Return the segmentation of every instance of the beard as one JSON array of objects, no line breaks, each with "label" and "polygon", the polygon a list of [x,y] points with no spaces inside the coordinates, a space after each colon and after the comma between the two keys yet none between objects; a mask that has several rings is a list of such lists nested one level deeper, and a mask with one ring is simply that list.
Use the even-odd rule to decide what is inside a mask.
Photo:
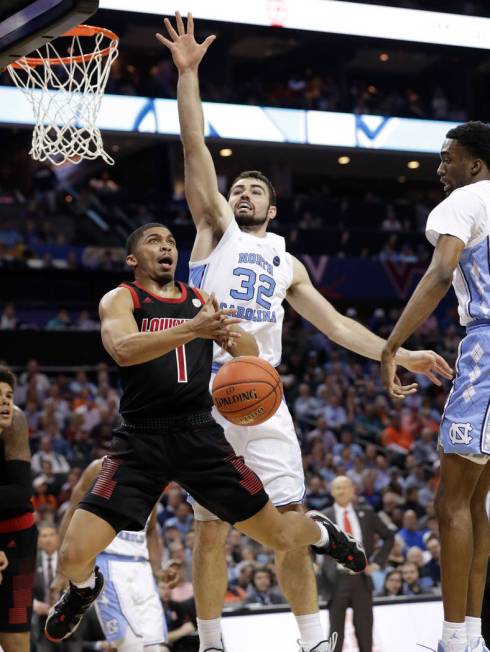
[{"label": "beard", "polygon": [[259,227],[267,222],[267,216],[256,216],[253,214],[235,214],[235,218],[237,223],[239,227]]}]

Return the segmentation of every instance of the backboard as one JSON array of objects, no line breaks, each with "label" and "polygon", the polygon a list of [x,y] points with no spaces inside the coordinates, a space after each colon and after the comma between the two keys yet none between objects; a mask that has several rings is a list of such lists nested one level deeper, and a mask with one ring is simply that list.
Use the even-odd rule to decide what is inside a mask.
[{"label": "backboard", "polygon": [[84,22],[98,10],[99,0],[1,0],[0,5],[0,70],[22,57],[30,53],[75,26]]}]

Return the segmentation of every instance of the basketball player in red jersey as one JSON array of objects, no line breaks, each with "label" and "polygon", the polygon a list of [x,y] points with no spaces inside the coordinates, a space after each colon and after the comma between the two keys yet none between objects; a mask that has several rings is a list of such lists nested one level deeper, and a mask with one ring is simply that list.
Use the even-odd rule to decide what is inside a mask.
[{"label": "basketball player in red jersey", "polygon": [[278,551],[315,544],[319,553],[328,553],[353,572],[365,570],[366,558],[361,546],[320,514],[313,518],[297,513],[281,514],[270,502],[260,480],[235,453],[211,415],[211,399],[208,388],[211,371],[213,340],[217,340],[234,355],[258,354],[254,336],[234,330],[239,320],[230,318],[230,310],[218,310],[215,299],[173,279],[178,256],[176,242],[170,230],[161,224],[150,223],[141,227],[128,237],[127,262],[134,272],[135,282],[124,284],[104,296],[100,302],[101,334],[105,348],[119,366],[123,390],[121,405],[122,425],[115,430],[110,453],[105,459],[99,476],[73,515],[60,551],[60,572],[70,580],[69,588],[52,608],[46,622],[45,635],[55,643],[71,635],[103,586],[103,576],[95,566],[95,557],[109,545],[119,530],[142,530],[164,486],[174,479],[203,505],[250,537]]},{"label": "basketball player in red jersey", "polygon": [[31,499],[32,494],[31,459],[27,422],[21,410],[14,406],[13,395],[15,384],[15,377],[8,368],[1,366],[0,371],[0,549],[3,553],[3,567],[0,574],[0,646],[6,652],[30,652],[30,633],[32,613],[32,590],[36,565],[37,541],[37,529],[34,523],[33,510]]}]

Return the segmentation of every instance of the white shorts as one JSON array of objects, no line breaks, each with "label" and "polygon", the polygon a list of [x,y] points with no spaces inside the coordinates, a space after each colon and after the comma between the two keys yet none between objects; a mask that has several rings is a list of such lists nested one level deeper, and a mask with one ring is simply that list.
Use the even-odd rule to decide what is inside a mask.
[{"label": "white shorts", "polygon": [[97,558],[97,564],[104,576],[105,581],[103,590],[95,602],[95,609],[106,640],[115,641],[124,639],[129,627],[137,638],[142,638],[144,646],[155,645],[166,641],[166,622],[156,585],[149,562],[143,559],[137,560],[131,557],[127,557],[105,553],[101,553]]},{"label": "white shorts", "polygon": [[[301,452],[291,415],[284,399],[277,411],[269,420],[258,426],[236,426],[225,419],[213,407],[213,417],[223,427],[226,438],[238,455],[243,457],[246,463],[260,478],[271,501],[276,507],[303,502],[305,491],[305,480]],[[217,520],[216,516],[192,499],[195,519],[200,521]]]}]

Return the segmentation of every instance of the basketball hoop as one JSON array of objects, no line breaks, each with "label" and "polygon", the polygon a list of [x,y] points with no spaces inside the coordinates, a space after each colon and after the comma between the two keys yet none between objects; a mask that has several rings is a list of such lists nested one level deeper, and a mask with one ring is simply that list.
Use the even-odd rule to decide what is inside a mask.
[{"label": "basketball hoop", "polygon": [[95,125],[112,64],[118,54],[118,36],[108,29],[80,24],[59,37],[65,40],[66,56],[61,56],[53,41],[47,43],[32,56],[24,57],[9,65],[8,70],[15,84],[25,93],[33,108],[35,125],[30,153],[34,160],[49,161],[55,165],[60,165],[65,162],[78,163],[84,159],[92,160],[100,156],[107,163],[113,165],[114,161],[104,149],[100,131]]}]

